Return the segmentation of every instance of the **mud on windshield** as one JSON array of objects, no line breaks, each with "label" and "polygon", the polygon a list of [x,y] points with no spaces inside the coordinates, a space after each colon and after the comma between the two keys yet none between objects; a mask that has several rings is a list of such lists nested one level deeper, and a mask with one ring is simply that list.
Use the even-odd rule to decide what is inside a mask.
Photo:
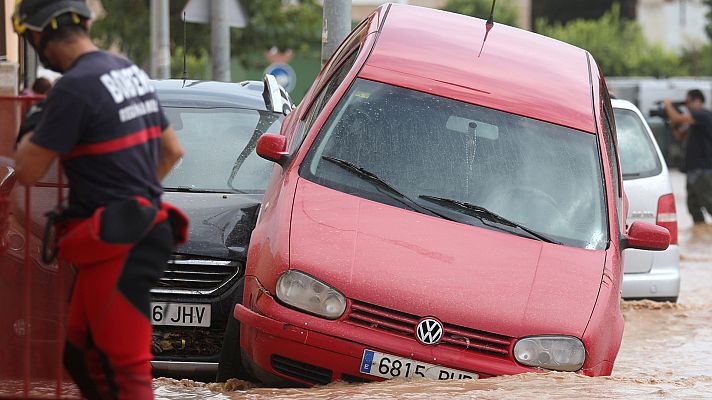
[{"label": "mud on windshield", "polygon": [[460,211],[444,205],[463,204],[480,207],[565,245],[590,249],[605,249],[608,241],[605,201],[597,140],[595,135],[544,122],[408,89],[357,78],[323,126],[300,169],[301,176],[318,184],[370,200],[405,208],[403,201],[398,201],[370,176],[363,180],[364,173],[373,175],[415,202],[459,222],[494,229],[493,223],[475,217],[464,208]]}]

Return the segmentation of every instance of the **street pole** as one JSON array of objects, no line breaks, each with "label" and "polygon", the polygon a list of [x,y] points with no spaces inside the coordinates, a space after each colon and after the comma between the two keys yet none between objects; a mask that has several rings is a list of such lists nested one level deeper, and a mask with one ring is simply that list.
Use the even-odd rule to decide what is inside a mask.
[{"label": "street pole", "polygon": [[220,81],[231,81],[230,70],[230,33],[228,21],[228,5],[227,0],[210,0],[211,38],[211,48],[213,68],[213,80]]},{"label": "street pole", "polygon": [[24,83],[24,88],[28,88],[31,87],[37,78],[38,60],[37,54],[34,49],[29,43],[25,42],[24,51],[25,70]]},{"label": "street pole", "polygon": [[323,6],[323,19],[322,42],[322,47],[321,60],[323,65],[328,60],[351,30],[351,0],[325,0]]},{"label": "street pole", "polygon": [[169,38],[169,0],[151,0],[151,49],[150,68],[151,76],[155,79],[170,79],[170,61]]}]

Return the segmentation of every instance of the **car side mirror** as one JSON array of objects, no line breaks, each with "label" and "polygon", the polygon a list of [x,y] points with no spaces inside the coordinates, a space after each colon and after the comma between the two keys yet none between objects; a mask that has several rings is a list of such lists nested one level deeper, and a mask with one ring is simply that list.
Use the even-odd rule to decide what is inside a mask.
[{"label": "car side mirror", "polygon": [[266,134],[261,135],[256,144],[256,153],[263,158],[281,165],[284,163],[288,154],[286,151],[286,137],[278,134],[264,133]]},{"label": "car side mirror", "polygon": [[631,248],[645,250],[652,250],[659,251],[667,249],[670,243],[670,233],[666,228],[645,222],[635,220],[629,228],[624,238],[624,248]]}]

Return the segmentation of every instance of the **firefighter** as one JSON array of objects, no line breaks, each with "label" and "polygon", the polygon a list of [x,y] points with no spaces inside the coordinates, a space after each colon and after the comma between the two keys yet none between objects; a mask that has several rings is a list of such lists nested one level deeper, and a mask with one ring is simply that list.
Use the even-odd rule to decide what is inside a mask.
[{"label": "firefighter", "polygon": [[15,30],[34,48],[45,67],[63,74],[49,94],[39,123],[19,144],[15,159],[17,179],[24,185],[31,185],[41,178],[55,159],[61,159],[70,189],[68,203],[55,225],[58,229],[58,255],[60,260],[74,264],[78,270],[69,307],[64,358],[64,365],[86,398],[153,399],[151,361],[150,287],[159,279],[175,245],[186,239],[187,219],[179,210],[161,201],[162,190],[161,181],[184,153],[161,108],[154,89],[146,74],[130,61],[97,48],[88,35],[91,14],[84,0],[18,0],[12,20]]}]

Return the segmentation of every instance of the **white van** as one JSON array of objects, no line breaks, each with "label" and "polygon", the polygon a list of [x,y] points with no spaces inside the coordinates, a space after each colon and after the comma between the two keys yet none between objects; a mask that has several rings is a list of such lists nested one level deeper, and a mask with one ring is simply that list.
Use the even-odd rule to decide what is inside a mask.
[{"label": "white van", "polygon": [[633,249],[624,249],[624,272],[622,295],[624,299],[649,299],[676,302],[678,297],[680,284],[679,261],[678,230],[675,202],[668,170],[660,150],[649,127],[639,109],[627,100],[613,99],[612,104],[614,109],[617,131],[617,136],[624,186],[629,202],[627,221],[629,225],[634,221],[639,220],[656,224],[666,228],[670,231],[671,239],[670,245],[666,251],[649,251]]}]

